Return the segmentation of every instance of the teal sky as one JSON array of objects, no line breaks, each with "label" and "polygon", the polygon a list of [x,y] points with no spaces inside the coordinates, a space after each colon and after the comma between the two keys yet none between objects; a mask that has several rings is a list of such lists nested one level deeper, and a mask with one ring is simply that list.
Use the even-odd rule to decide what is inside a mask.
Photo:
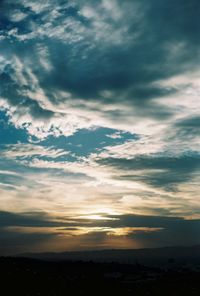
[{"label": "teal sky", "polygon": [[196,0],[150,0],[102,0],[98,1],[60,0],[33,1],[29,0],[2,0],[0,4],[0,254],[13,254],[32,251],[54,251],[113,248],[138,248],[200,244],[200,139],[199,135],[200,123],[200,73],[199,66],[200,2]]}]

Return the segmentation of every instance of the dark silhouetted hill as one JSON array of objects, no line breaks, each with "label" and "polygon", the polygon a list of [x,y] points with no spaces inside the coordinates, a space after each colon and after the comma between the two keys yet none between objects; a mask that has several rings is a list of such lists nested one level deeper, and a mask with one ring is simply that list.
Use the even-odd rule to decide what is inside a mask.
[{"label": "dark silhouetted hill", "polygon": [[24,257],[39,259],[54,261],[67,260],[75,261],[80,260],[85,261],[104,262],[108,262],[129,263],[133,264],[137,262],[141,264],[148,265],[150,266],[155,265],[159,266],[165,264],[171,263],[173,262],[177,264],[200,264],[200,245],[195,246],[185,247],[170,247],[146,249],[116,250],[118,249],[110,250],[82,251],[69,252],[55,253],[32,253],[22,254],[19,256]]}]

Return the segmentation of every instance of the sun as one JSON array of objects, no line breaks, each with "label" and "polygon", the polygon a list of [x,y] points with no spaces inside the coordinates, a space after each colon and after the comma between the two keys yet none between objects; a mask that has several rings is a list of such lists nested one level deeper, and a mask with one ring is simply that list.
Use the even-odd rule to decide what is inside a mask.
[{"label": "sun", "polygon": [[82,214],[80,217],[83,219],[96,220],[113,220],[117,218],[111,216],[120,215],[116,211],[110,208],[106,207],[98,207],[94,209],[96,210],[91,211],[91,210]]}]

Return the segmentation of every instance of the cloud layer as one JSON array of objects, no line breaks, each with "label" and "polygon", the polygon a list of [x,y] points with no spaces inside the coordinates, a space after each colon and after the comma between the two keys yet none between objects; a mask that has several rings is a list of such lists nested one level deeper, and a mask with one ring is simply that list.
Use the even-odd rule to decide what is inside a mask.
[{"label": "cloud layer", "polygon": [[[159,3],[155,0],[128,0],[74,1],[48,0],[44,2],[21,0],[7,0],[0,3],[0,166],[0,209],[13,215],[30,212],[34,213],[43,212],[61,219],[86,215],[96,217],[92,232],[86,233],[85,227],[78,222],[76,232],[85,237],[85,245],[96,247],[100,244],[99,233],[103,238],[102,246],[109,246],[107,235],[113,231],[108,219],[104,224],[99,224],[99,219],[114,215],[162,216],[176,225],[176,221],[170,217],[177,217],[181,224],[200,218],[199,186],[200,176],[199,133],[200,119],[199,40],[200,24],[199,20],[200,4],[198,0],[185,1],[181,0],[164,0]],[[127,246],[138,246],[158,244],[172,244],[172,232],[175,237],[184,228],[170,228],[170,234],[165,241],[160,220],[152,226],[150,220],[144,225],[141,219],[141,225],[124,225],[124,232],[127,239]],[[132,236],[129,227],[141,227],[154,228],[153,230]],[[12,233],[28,233],[16,228],[27,226],[15,224]],[[123,247],[118,238],[109,244]],[[45,225],[49,229],[44,231],[48,235],[56,225]],[[188,229],[196,231],[195,222],[189,223]],[[27,220],[27,225],[35,233],[34,225],[29,225]],[[119,226],[114,232],[123,233]],[[180,236],[180,242],[184,244],[184,237]],[[136,244],[137,236],[140,237],[140,243]],[[49,239],[55,236],[55,228]],[[77,241],[70,248],[76,248]],[[191,236],[191,243],[195,241]]]}]

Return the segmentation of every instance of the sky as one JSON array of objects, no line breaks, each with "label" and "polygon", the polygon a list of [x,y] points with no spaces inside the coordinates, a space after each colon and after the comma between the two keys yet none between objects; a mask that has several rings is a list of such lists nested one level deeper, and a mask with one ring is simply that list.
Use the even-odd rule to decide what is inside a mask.
[{"label": "sky", "polygon": [[200,18],[200,0],[98,0],[0,0],[0,254],[6,255],[26,252],[63,251],[76,250],[142,248],[200,244],[200,97]]}]

